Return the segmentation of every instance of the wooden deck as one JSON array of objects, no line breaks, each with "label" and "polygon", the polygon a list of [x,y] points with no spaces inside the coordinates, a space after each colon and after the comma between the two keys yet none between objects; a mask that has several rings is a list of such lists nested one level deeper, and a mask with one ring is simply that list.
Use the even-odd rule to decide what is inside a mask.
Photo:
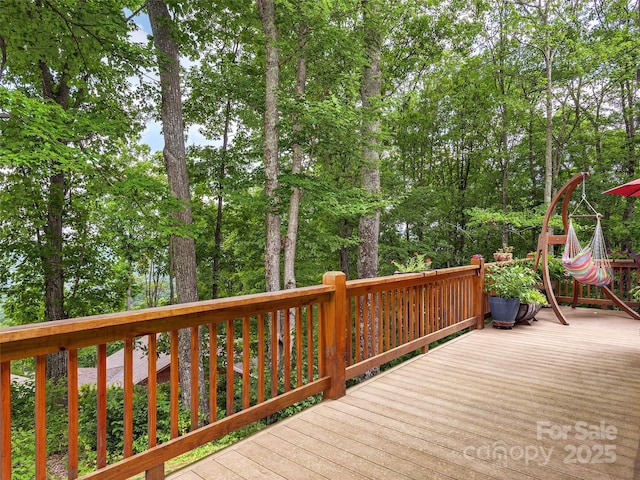
[{"label": "wooden deck", "polygon": [[566,310],[570,326],[560,325],[549,308],[542,311],[533,326],[518,326],[512,330],[485,329],[467,334],[347,391],[347,396],[335,401],[326,401],[170,476],[173,480],[230,479],[449,479],[640,479],[640,323],[619,313],[593,309]]}]

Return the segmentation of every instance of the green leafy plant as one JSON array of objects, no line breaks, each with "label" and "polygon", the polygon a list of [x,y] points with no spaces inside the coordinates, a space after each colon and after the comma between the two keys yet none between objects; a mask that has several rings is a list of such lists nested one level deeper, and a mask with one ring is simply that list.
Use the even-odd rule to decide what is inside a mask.
[{"label": "green leafy plant", "polygon": [[560,258],[553,257],[549,257],[548,260],[549,274],[551,280],[561,280],[565,278],[567,274]]},{"label": "green leafy plant", "polygon": [[534,288],[530,288],[524,290],[519,296],[520,302],[523,304],[534,304],[538,305],[547,306],[548,302],[546,297],[543,293],[538,290]]},{"label": "green leafy plant", "polygon": [[398,272],[403,273],[414,272],[418,272],[428,270],[431,268],[432,260],[424,254],[420,254],[415,251],[413,257],[409,258],[404,264],[396,262],[395,260],[390,261],[396,268]]},{"label": "green leafy plant", "polygon": [[[553,256],[548,256],[548,262],[549,276],[551,280],[563,280],[566,276],[566,272],[561,259]],[[542,262],[540,261],[538,265],[537,272],[538,276],[542,276]],[[529,259],[525,262],[529,267],[533,268],[534,259]]]},{"label": "green leafy plant", "polygon": [[505,298],[520,298],[521,294],[530,289],[539,281],[539,277],[533,269],[522,263],[507,263],[494,265],[487,268],[485,274],[485,291],[490,295]]}]

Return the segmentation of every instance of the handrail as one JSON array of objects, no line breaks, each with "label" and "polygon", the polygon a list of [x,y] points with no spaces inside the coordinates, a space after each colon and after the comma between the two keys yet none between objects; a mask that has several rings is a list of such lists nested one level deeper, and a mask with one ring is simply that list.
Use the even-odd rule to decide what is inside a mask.
[{"label": "handrail", "polygon": [[[144,471],[148,479],[164,478],[164,463],[172,458],[319,393],[326,398],[338,398],[345,394],[345,381],[413,350],[427,351],[429,343],[465,328],[480,328],[484,325],[483,260],[472,260],[473,265],[419,273],[350,281],[339,271],[324,274],[322,285],[268,293],[0,329],[0,434],[1,480],[11,479],[11,362],[25,358],[36,358],[36,403],[34,423],[36,430],[36,480],[46,478],[46,425],[47,417],[45,369],[48,354],[65,351],[68,359],[68,430],[74,438],[69,440],[69,478],[78,478],[78,349],[97,345],[97,470],[85,475],[83,479],[109,479],[126,478]],[[107,343],[124,340],[124,402],[123,459],[109,464],[106,456]],[[148,412],[148,449],[134,455],[132,449],[134,339],[147,337],[149,379]],[[178,331],[186,330],[192,339],[190,388],[196,393],[205,384],[209,411],[206,425],[197,424],[202,411],[197,401],[191,404],[191,432],[180,434],[178,430],[179,387],[178,376]],[[171,435],[169,440],[156,444],[157,424],[155,360],[161,349],[157,335],[165,335],[169,344],[171,405],[170,419]],[[226,408],[220,417],[217,412],[219,396]],[[202,360],[205,369],[196,367]]]},{"label": "handrail", "polygon": [[[42,355],[56,352],[62,349],[74,349],[152,333],[157,333],[197,326],[205,323],[220,322],[244,316],[271,312],[287,308],[293,308],[311,303],[327,302],[334,288],[324,285],[258,294],[248,295],[152,308],[147,309],[17,326],[0,329],[0,363],[30,356]],[[91,336],[86,335],[90,330]]]}]

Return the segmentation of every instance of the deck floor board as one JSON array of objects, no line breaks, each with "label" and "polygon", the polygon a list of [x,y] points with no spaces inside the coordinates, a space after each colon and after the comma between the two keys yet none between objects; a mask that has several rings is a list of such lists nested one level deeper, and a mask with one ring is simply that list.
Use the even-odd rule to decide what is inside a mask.
[{"label": "deck floor board", "polygon": [[[571,325],[560,325],[550,309],[542,310],[533,325],[506,330],[487,328],[464,335],[348,390],[345,398],[324,402],[168,476],[174,480],[227,479],[348,480],[385,479],[499,479],[640,480],[640,323],[618,312],[590,309],[565,310]],[[564,437],[553,437],[562,428],[568,429]]]}]

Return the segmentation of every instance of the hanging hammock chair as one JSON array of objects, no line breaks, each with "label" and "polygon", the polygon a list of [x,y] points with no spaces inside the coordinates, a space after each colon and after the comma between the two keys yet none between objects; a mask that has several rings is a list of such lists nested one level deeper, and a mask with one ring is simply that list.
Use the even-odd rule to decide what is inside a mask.
[{"label": "hanging hammock chair", "polygon": [[[561,259],[566,271],[580,283],[598,286],[607,286],[613,281],[613,272],[610,261],[607,256],[602,228],[600,220],[601,216],[587,201],[583,182],[583,190],[582,199],[576,207],[576,211],[583,202],[592,213],[587,215],[571,215],[564,252]],[[596,226],[592,239],[585,247],[581,247],[573,225],[572,217],[588,217],[597,219]]]},{"label": "hanging hammock chair", "polygon": [[581,247],[574,229],[572,220],[570,224],[562,260],[565,270],[579,282],[590,285],[603,286],[609,285],[613,280],[613,273],[610,261],[607,256],[602,229],[599,215],[593,237],[590,243],[584,247]]},{"label": "hanging hammock chair", "polygon": [[[568,239],[575,236],[575,231],[569,236],[570,219],[569,208],[572,194],[579,185],[583,184],[583,200],[585,196],[584,182],[589,176],[589,172],[582,172],[575,175],[561,187],[551,201],[547,209],[539,238],[534,264],[535,268],[541,267],[543,284],[550,304],[560,323],[564,325],[568,325],[564,309],[561,308],[556,297],[556,287],[552,282],[549,270],[549,263],[550,247],[569,244],[564,255],[565,264],[577,263],[580,252],[585,253],[587,271],[592,269],[598,273],[592,276],[599,282],[598,278],[604,283],[612,283],[605,280],[612,278],[611,267],[606,256],[601,226],[598,224],[592,240],[586,253],[578,246],[572,248]],[[597,287],[610,302],[633,319],[640,320],[640,314],[619,298],[609,286],[605,284]],[[556,209],[561,204],[562,229],[567,234],[557,235],[549,233],[550,219],[556,214]],[[578,305],[580,288],[573,288],[572,309]],[[586,217],[599,219],[600,215],[587,215]],[[573,219],[581,215],[572,215]]]}]

